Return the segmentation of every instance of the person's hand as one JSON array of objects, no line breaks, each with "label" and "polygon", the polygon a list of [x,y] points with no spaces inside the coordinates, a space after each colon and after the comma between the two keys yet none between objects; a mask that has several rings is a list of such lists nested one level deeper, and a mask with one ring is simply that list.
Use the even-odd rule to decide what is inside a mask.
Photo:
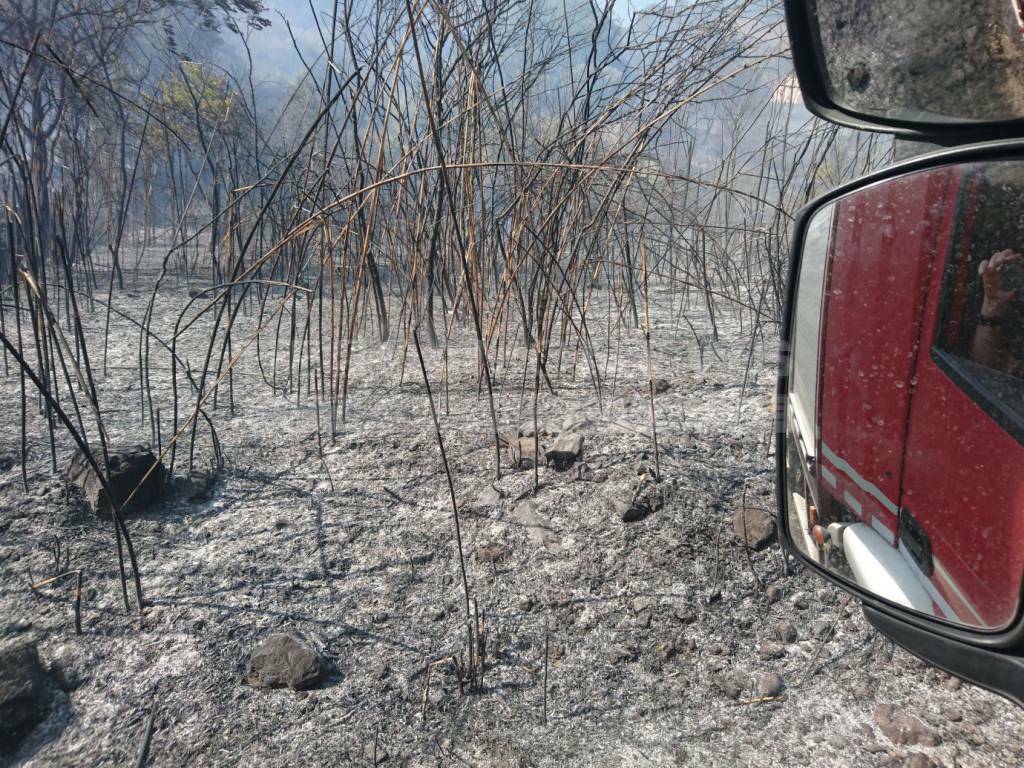
[{"label": "person's hand", "polygon": [[994,254],[991,258],[981,262],[978,269],[983,284],[984,296],[981,311],[982,316],[989,318],[1003,317],[1009,310],[1017,296],[1017,291],[1004,289],[1003,276],[1007,265],[1024,260],[1024,255],[1010,249],[1005,249]]}]

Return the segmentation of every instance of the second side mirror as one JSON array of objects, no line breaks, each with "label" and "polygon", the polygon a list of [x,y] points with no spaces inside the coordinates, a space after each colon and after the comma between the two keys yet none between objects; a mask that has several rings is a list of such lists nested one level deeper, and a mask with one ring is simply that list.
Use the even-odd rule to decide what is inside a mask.
[{"label": "second side mirror", "polygon": [[819,116],[852,127],[937,136],[955,136],[969,130],[982,136],[1008,127],[1024,119],[1024,89],[1021,84],[1024,71],[1024,10],[1018,0],[975,0],[967,5],[961,0],[874,0],[858,4],[843,0],[784,0],[795,68],[807,106]]},{"label": "second side mirror", "polygon": [[[1022,644],[1021,593],[1024,580],[1024,214],[1024,159],[1006,145],[999,151],[989,148],[944,152],[841,189],[805,209],[798,223],[780,379],[779,512],[785,542],[804,561],[861,598],[873,611],[932,636],[979,647],[1014,649]],[[927,648],[911,648],[927,658]]]}]

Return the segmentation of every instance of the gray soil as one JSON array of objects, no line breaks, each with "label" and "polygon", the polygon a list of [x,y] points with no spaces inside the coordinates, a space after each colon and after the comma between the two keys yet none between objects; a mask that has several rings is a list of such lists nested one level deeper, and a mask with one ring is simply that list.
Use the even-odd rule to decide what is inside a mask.
[{"label": "gray soil", "polygon": [[[594,481],[542,467],[533,519],[521,505],[532,498],[532,471],[503,467],[498,503],[476,503],[493,482],[494,452],[485,398],[478,394],[473,338],[460,330],[451,343],[447,390],[441,383],[441,350],[425,349],[458,498],[468,580],[487,629],[486,673],[481,690],[460,694],[452,663],[428,664],[466,652],[462,590],[448,490],[414,353],[402,364],[402,344],[361,341],[355,350],[349,418],[319,458],[315,408],[309,399],[269,392],[250,351],[235,375],[236,413],[230,416],[223,396],[216,416],[227,464],[208,500],[190,503],[181,492],[130,519],[148,603],[141,618],[123,610],[111,524],[84,514],[51,468],[44,420],[30,408],[29,492],[25,493],[16,461],[0,477],[0,634],[34,641],[57,682],[50,716],[32,732],[10,764],[58,766],[134,765],[150,714],[154,715],[148,765],[368,765],[387,756],[386,765],[564,765],[825,766],[930,765],[921,754],[946,767],[1024,765],[1024,716],[1013,704],[925,666],[877,634],[842,592],[798,568],[789,574],[778,544],[748,555],[733,534],[731,514],[742,506],[773,510],[772,397],[775,352],[770,338],[750,346],[750,329],[735,318],[720,318],[721,340],[712,348],[708,323],[689,313],[704,354],[665,291],[655,297],[654,374],[671,385],[656,401],[665,506],[645,519],[624,524],[606,502],[633,482],[638,462],[652,462],[643,336],[637,331],[612,332],[610,348],[598,347],[605,387],[601,404],[581,362],[572,378],[572,349],[566,350],[553,394],[542,391],[539,420],[551,433],[577,422]],[[262,689],[244,683],[251,650],[274,631],[303,634],[329,663],[328,677],[313,690]],[[150,437],[138,420],[137,335],[130,325],[114,316],[102,399],[113,438],[133,443]],[[521,348],[498,366],[501,427],[532,422],[530,399],[520,395],[525,360]],[[71,582],[29,591],[28,581],[53,574],[53,538],[70,548],[69,567],[85,573],[81,636],[75,634]],[[19,456],[17,377],[0,378],[0,458]],[[188,292],[172,285],[157,300],[158,331],[166,336]],[[148,297],[146,287],[118,296],[118,308],[138,318]],[[758,696],[757,683],[766,672],[781,675],[783,688],[771,697]],[[913,718],[909,743],[887,724],[893,713]],[[153,380],[167,382],[167,355],[154,360]],[[201,354],[199,335],[183,346],[195,365]],[[73,453],[69,439],[57,436],[61,463]],[[102,339],[103,315],[88,318],[95,338]]]}]

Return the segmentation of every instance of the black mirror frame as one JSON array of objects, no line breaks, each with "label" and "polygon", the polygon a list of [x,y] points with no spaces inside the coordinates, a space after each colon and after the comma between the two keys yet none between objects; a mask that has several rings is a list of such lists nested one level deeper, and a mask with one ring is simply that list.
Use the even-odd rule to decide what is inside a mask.
[{"label": "black mirror frame", "polygon": [[[1024,659],[1013,654],[1014,650],[1024,655],[1024,600],[1019,607],[1017,616],[1006,629],[991,632],[960,627],[916,613],[877,597],[827,571],[802,553],[792,540],[788,527],[785,457],[789,378],[789,353],[797,278],[799,274],[804,236],[811,216],[823,206],[849,193],[897,176],[953,163],[1024,158],[1024,139],[990,142],[940,150],[896,164],[843,185],[815,199],[803,207],[796,217],[790,252],[790,260],[780,341],[776,396],[776,512],[780,540],[788,552],[818,575],[860,599],[871,623],[902,645],[931,663],[1012,699],[1024,706]],[[983,671],[1001,669],[999,675],[987,680]],[[1017,670],[1017,675],[1006,675],[1007,663]],[[960,659],[963,663],[946,665],[948,659]],[[1001,660],[1001,665],[990,664],[993,655]],[[1014,688],[1009,692],[1002,687],[1011,683]]]},{"label": "black mirror frame", "polygon": [[899,120],[854,111],[837,104],[828,93],[827,74],[818,66],[821,59],[820,44],[812,29],[808,4],[810,0],[784,0],[785,15],[794,69],[805,105],[811,113],[829,122],[856,129],[888,133],[906,139],[930,142],[945,146],[974,141],[996,140],[1024,135],[1024,118],[999,121],[964,121],[935,122]]}]

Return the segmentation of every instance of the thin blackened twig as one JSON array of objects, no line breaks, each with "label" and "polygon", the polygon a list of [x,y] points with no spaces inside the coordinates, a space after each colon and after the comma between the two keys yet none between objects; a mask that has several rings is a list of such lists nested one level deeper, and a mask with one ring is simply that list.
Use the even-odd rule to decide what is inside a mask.
[{"label": "thin blackened twig", "polygon": [[439,449],[447,480],[452,506],[461,577],[463,582],[465,617],[470,620],[470,591],[466,572],[458,507],[451,471],[447,458],[438,418],[418,337],[418,330],[414,328],[413,337],[432,417]]}]

